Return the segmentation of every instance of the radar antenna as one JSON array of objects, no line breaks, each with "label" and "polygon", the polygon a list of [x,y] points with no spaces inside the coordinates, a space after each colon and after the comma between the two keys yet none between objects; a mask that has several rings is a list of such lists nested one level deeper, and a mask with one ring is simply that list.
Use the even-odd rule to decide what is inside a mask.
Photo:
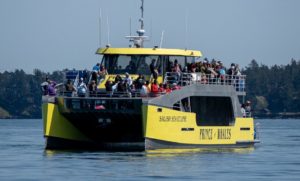
[{"label": "radar antenna", "polygon": [[144,0],[141,0],[141,8],[140,6],[141,12],[141,19],[140,17],[139,22],[141,23],[141,27],[138,31],[137,29],[137,34],[139,35],[135,36],[126,36],[126,38],[128,38],[130,42],[133,42],[134,47],[139,48],[143,47],[143,45],[144,41],[149,37],[145,36],[144,37],[145,32],[144,27]]}]

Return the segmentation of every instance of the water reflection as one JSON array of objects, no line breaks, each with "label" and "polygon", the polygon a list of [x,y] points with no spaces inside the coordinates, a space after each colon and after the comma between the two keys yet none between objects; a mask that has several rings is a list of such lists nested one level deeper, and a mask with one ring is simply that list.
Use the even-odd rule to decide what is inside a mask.
[{"label": "water reflection", "polygon": [[181,156],[185,155],[201,153],[205,154],[214,153],[233,153],[244,154],[248,154],[254,151],[255,149],[254,145],[253,147],[241,148],[202,148],[184,149],[166,149],[148,150],[145,152],[147,157],[164,157]]},{"label": "water reflection", "polygon": [[118,160],[126,159],[126,157],[143,157],[145,156],[145,152],[123,152],[111,151],[91,150],[45,150],[44,152],[44,156],[49,158],[62,157],[67,158],[76,157],[82,159],[102,159],[102,158],[114,160]]},{"label": "water reflection", "polygon": [[149,150],[142,152],[119,152],[97,151],[93,151],[71,150],[45,150],[44,152],[44,156],[51,158],[52,157],[59,156],[68,157],[74,155],[83,155],[87,156],[87,155],[91,156],[96,157],[101,155],[110,156],[111,158],[115,156],[122,157],[145,157],[143,156],[150,157],[167,157],[182,156],[186,156],[194,154],[199,154],[199,153],[203,154],[218,153],[222,154],[226,153],[247,154],[251,153],[255,150],[255,146],[251,147],[243,148],[202,148],[180,149],[163,149]]}]

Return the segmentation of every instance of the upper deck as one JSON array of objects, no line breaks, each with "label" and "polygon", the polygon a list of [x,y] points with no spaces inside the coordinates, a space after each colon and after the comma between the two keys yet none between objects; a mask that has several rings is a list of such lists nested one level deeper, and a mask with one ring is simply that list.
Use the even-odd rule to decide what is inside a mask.
[{"label": "upper deck", "polygon": [[[218,89],[222,92],[222,86],[224,86],[224,91],[228,86],[233,87],[233,91],[240,96],[246,96],[246,75],[225,75],[223,78],[214,76],[210,74],[192,73],[181,73],[181,76],[173,72],[167,72],[163,77],[162,84],[170,86],[170,91],[177,91],[178,89],[174,87],[174,85],[179,86],[179,89],[188,86],[196,84],[199,85],[206,86],[210,88],[214,89],[214,85],[217,85]],[[141,95],[141,89],[133,89],[122,91],[118,91],[117,89],[112,91],[108,91],[104,89],[99,89],[96,91],[88,90],[84,97],[98,97],[117,98],[121,98],[128,97],[137,98],[141,97],[146,98],[157,97],[162,95],[169,94],[165,91],[159,92],[154,93],[150,91],[151,89],[151,84],[148,85],[149,91],[147,95]],[[88,81],[90,72],[85,75],[82,72],[84,71],[70,71],[74,73],[73,78],[71,78],[66,75],[67,79],[72,79],[72,82],[74,82],[74,87],[78,87],[79,79],[86,76],[85,80]],[[70,96],[70,92],[64,89],[66,87],[58,87],[57,95],[60,96],[66,96],[66,95]],[[78,97],[77,92],[73,92],[71,97]],[[115,79],[115,75],[111,75],[107,75],[109,80],[111,76]],[[124,80],[127,78],[123,75],[119,76]],[[133,79],[133,85],[136,81],[136,79]],[[115,84],[117,87],[118,83]]]}]

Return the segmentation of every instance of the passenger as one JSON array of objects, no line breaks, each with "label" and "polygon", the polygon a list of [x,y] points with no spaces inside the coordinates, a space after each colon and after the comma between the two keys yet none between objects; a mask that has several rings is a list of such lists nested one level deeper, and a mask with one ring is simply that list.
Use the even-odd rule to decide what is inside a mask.
[{"label": "passenger", "polygon": [[219,72],[220,74],[220,79],[222,84],[225,82],[226,78],[226,71],[224,67],[220,66]]},{"label": "passenger", "polygon": [[242,75],[240,71],[239,66],[237,63],[235,66],[235,71],[234,69],[235,73],[235,78],[234,76],[235,80],[235,85],[234,85],[236,89],[236,91],[242,91],[242,85],[244,84],[244,80],[241,79],[241,75]]},{"label": "passenger", "polygon": [[242,104],[241,109],[242,115],[244,119],[246,117],[246,113],[245,104]]},{"label": "passenger", "polygon": [[159,73],[157,68],[154,68],[154,71],[152,75],[154,80],[157,80]]},{"label": "passenger", "polygon": [[252,115],[251,110],[252,112],[251,107],[251,103],[248,99],[248,101],[246,101],[245,108],[246,113],[246,117],[251,117]]},{"label": "passenger", "polygon": [[159,85],[158,87],[157,82],[155,79],[154,81],[151,85],[151,92],[152,96],[157,96],[159,92]]},{"label": "passenger", "polygon": [[151,93],[151,86],[149,84],[151,83],[148,81],[146,81],[146,86],[149,94],[150,91]]},{"label": "passenger", "polygon": [[213,67],[216,65],[217,61],[213,58],[211,61],[212,68]]},{"label": "passenger", "polygon": [[208,61],[204,61],[204,65],[203,63],[204,67],[204,73],[206,74],[210,74],[211,73],[210,69],[211,70],[210,68],[211,66]]},{"label": "passenger", "polygon": [[183,100],[182,102],[183,110],[186,112],[191,112],[191,110],[189,104],[187,100]]},{"label": "passenger", "polygon": [[77,91],[73,84],[72,85],[72,81],[69,79],[68,79],[66,84],[65,85],[65,95],[69,97],[72,97],[73,92],[76,92]]},{"label": "passenger", "polygon": [[147,97],[149,92],[148,89],[147,83],[145,82],[144,82],[140,90],[140,96],[143,97]]},{"label": "passenger", "polygon": [[166,93],[171,93],[172,91],[169,86],[169,84],[165,84],[164,87]]},{"label": "passenger", "polygon": [[208,83],[208,79],[205,73],[202,73],[201,76],[201,83],[203,84],[207,84]]},{"label": "passenger", "polygon": [[108,81],[105,83],[106,92],[109,97],[111,97],[113,94],[113,84],[110,80],[106,80]]},{"label": "passenger", "polygon": [[154,80],[157,80],[159,73],[157,67],[155,65],[156,60],[154,59],[152,59],[152,61],[150,65],[150,69],[151,75]]},{"label": "passenger", "polygon": [[47,80],[48,84],[48,95],[51,96],[55,96],[56,95],[56,91],[55,86],[56,86],[56,82],[52,81],[49,79]]},{"label": "passenger", "polygon": [[121,76],[120,75],[116,75],[115,79],[115,83],[122,82],[123,80]]},{"label": "passenger", "polygon": [[175,80],[176,78],[175,82],[179,82],[181,74],[181,67],[178,63],[177,59],[175,59],[173,69],[172,67],[172,72],[175,73]]},{"label": "passenger", "polygon": [[237,64],[235,64],[234,75],[239,76],[241,75],[241,70],[240,72],[239,65]]},{"label": "passenger", "polygon": [[128,65],[127,65],[125,69],[127,70],[125,71],[128,71],[130,73],[134,73],[136,69],[135,63],[131,60],[130,61]]},{"label": "passenger", "polygon": [[155,61],[157,60],[153,59],[152,60],[150,66],[150,71],[153,76],[154,73],[155,65]]},{"label": "passenger", "polygon": [[163,94],[167,93],[166,92],[166,91],[163,84],[161,82],[159,85],[159,92]]},{"label": "passenger", "polygon": [[117,92],[120,93],[126,92],[126,90],[125,81],[122,81],[118,83],[117,88]]},{"label": "passenger", "polygon": [[97,73],[98,75],[100,68],[100,63],[97,63],[92,69],[92,71]]},{"label": "passenger", "polygon": [[191,64],[191,72],[194,73],[196,72],[196,68],[197,68],[195,63]]},{"label": "passenger", "polygon": [[91,80],[95,81],[96,85],[98,81],[98,73],[94,71],[92,72],[92,76]]},{"label": "passenger", "polygon": [[125,79],[123,84],[124,90],[124,94],[125,92],[127,96],[130,97],[131,97],[131,88],[127,80]]},{"label": "passenger", "polygon": [[46,77],[45,83],[44,81],[41,85],[42,94],[44,95],[48,95],[48,88],[49,84],[48,81],[48,77]]},{"label": "passenger", "polygon": [[171,61],[168,62],[167,72],[172,72],[174,70],[172,70],[174,66],[173,62]]},{"label": "passenger", "polygon": [[131,84],[130,88],[131,92],[131,96],[132,94],[135,98],[136,97],[138,96],[138,92],[137,91],[139,90],[136,89],[134,84]]},{"label": "passenger", "polygon": [[189,71],[188,72],[188,67],[186,65],[183,70],[184,73],[188,73]]},{"label": "passenger", "polygon": [[202,73],[200,74],[206,74],[207,63],[209,63],[204,59],[203,63],[199,63],[198,69],[200,70],[198,71]]},{"label": "passenger", "polygon": [[218,75],[218,74],[213,67],[213,65],[212,64],[208,64],[208,70],[207,74],[209,74],[209,79],[210,83],[215,83],[216,82],[216,78]]},{"label": "passenger", "polygon": [[131,86],[132,84],[132,80],[128,72],[126,72],[125,75],[125,81],[127,81],[128,85]]},{"label": "passenger", "polygon": [[94,80],[92,80],[89,86],[89,95],[92,97],[96,97],[97,92],[97,88],[96,83]]},{"label": "passenger", "polygon": [[99,75],[100,79],[104,79],[107,74],[108,74],[107,69],[103,66],[105,65],[101,65],[99,71]]},{"label": "passenger", "polygon": [[141,89],[145,81],[145,79],[143,75],[141,74],[140,73],[138,77],[134,82],[136,90],[137,89]]},{"label": "passenger", "polygon": [[112,94],[116,92],[117,92],[117,88],[119,83],[121,82],[119,81],[117,82],[112,82]]},{"label": "passenger", "polygon": [[178,63],[177,59],[175,59],[174,64],[172,71],[178,73],[180,75],[182,68],[181,70],[181,65],[179,64]]},{"label": "passenger", "polygon": [[78,96],[81,97],[85,97],[86,91],[87,91],[87,87],[83,80],[83,78],[80,78],[80,80],[78,84],[77,91]]},{"label": "passenger", "polygon": [[231,85],[232,84],[235,73],[235,65],[236,64],[232,63],[230,69],[229,68],[227,72],[228,78],[227,79],[227,83]]}]

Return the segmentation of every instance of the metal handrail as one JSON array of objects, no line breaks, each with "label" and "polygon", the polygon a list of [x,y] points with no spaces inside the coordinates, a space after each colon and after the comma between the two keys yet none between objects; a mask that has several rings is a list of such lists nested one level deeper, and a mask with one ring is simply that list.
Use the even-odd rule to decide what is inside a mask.
[{"label": "metal handrail", "polygon": [[[229,85],[233,86],[238,93],[245,93],[246,75],[224,75],[218,76],[214,74],[204,74],[199,72],[195,73],[190,73],[182,72],[178,73],[174,72],[166,72],[164,77],[163,84],[176,84],[182,87],[194,84],[217,85]],[[127,91],[123,92],[116,92],[118,91],[111,92],[103,90],[91,91],[87,90],[86,95],[78,95],[76,91],[72,92],[65,90],[64,83],[58,87],[56,92],[58,96],[73,97],[157,97],[166,94],[162,92],[156,93],[151,92],[145,95],[141,95],[140,90]],[[75,78],[78,79],[78,74]]]},{"label": "metal handrail", "polygon": [[172,84],[176,83],[177,85],[184,86],[194,84],[218,85],[230,85],[234,86],[237,92],[245,92],[246,79],[246,75],[222,75],[218,76],[213,74],[204,74],[199,72],[195,73],[186,73],[180,72],[182,73],[172,72],[166,72],[164,80],[165,85],[166,84]]}]

